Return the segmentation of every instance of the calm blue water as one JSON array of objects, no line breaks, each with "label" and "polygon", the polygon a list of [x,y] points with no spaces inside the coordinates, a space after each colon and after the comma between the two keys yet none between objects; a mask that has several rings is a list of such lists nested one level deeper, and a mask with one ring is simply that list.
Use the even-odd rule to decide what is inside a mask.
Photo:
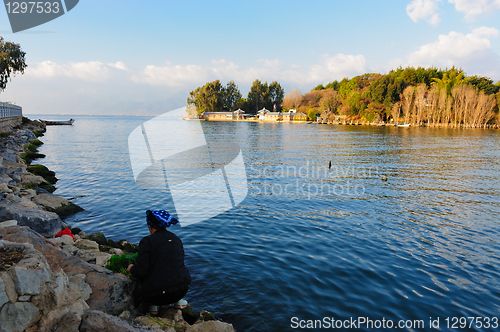
[{"label": "calm blue water", "polygon": [[[320,320],[326,317],[341,320],[366,316],[373,320],[423,320],[425,328],[405,330],[431,330],[429,319],[440,319],[441,330],[451,330],[444,319],[455,317],[500,317],[500,131],[288,124],[238,123],[202,123],[206,135],[214,139],[238,143],[243,150],[250,193],[239,207],[209,220],[187,227],[171,227],[184,242],[188,265],[193,277],[192,288],[186,297],[196,310],[208,309],[233,324],[240,331],[291,331],[302,320]],[[56,172],[59,179],[57,194],[72,198],[86,210],[68,219],[73,226],[82,228],[88,233],[99,231],[116,240],[124,238],[136,243],[147,234],[144,218],[145,209],[173,209],[171,200],[161,191],[138,189],[133,178],[128,154],[127,139],[131,131],[150,117],[128,117],[80,116],[73,126],[49,127],[40,152],[48,156],[41,162]],[[492,320],[489,328],[470,330],[494,330]],[[388,182],[381,181],[382,174],[388,177]],[[47,117],[43,118],[65,119],[69,117]]]}]

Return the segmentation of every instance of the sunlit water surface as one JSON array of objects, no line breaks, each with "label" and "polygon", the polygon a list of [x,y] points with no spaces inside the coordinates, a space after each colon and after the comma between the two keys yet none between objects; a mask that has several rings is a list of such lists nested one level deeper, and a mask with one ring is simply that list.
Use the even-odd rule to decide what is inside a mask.
[{"label": "sunlit water surface", "polygon": [[[201,125],[209,139],[238,143],[243,152],[248,180],[249,195],[238,207],[209,220],[186,227],[175,226],[171,228],[184,241],[187,265],[193,277],[192,286],[186,298],[195,309],[212,311],[241,331],[289,331],[295,325],[292,320],[316,320],[328,317],[342,320],[359,317],[394,320],[423,320],[428,331],[430,318],[440,318],[441,330],[448,330],[445,319],[449,317],[500,317],[500,222],[500,131],[473,130],[254,123],[208,122]],[[69,223],[90,233],[100,231],[113,240],[125,239],[138,243],[147,233],[144,215],[146,209],[174,209],[166,191],[139,189],[135,183],[131,169],[127,143],[129,133],[150,117],[129,117],[80,116],[73,126],[48,127],[41,150],[47,157],[40,161],[56,172],[59,179],[57,194],[70,198],[86,210],[68,219]],[[67,117],[46,116],[45,119],[67,119]]]}]

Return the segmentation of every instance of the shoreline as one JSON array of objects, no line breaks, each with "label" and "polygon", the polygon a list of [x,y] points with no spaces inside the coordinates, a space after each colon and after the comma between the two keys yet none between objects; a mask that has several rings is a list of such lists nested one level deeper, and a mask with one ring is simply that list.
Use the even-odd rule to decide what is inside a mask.
[{"label": "shoreline", "polygon": [[257,119],[253,120],[249,119],[242,120],[222,119],[200,119],[180,118],[180,120],[193,121],[218,122],[240,122],[263,123],[295,124],[305,124],[328,125],[360,126],[392,127],[416,127],[456,129],[487,129],[496,130],[500,129],[500,125],[495,124],[477,125],[475,126],[459,124],[443,124],[439,123],[433,124],[412,124],[406,125],[381,122],[378,123],[374,122],[350,121],[290,121],[268,120],[263,120]]},{"label": "shoreline", "polygon": [[[66,331],[213,331],[235,331],[231,324],[218,321],[215,316],[207,311],[195,312],[191,306],[181,310],[166,306],[161,307],[160,316],[153,318],[141,314],[144,308],[134,308],[132,304],[133,282],[122,274],[103,268],[111,256],[137,252],[138,246],[123,240],[116,242],[109,240],[101,233],[88,234],[64,222],[64,218],[83,210],[73,203],[42,188],[50,183],[43,177],[29,172],[28,152],[36,160],[41,157],[31,145],[38,140],[34,132],[39,134],[45,132],[46,128],[42,123],[23,118],[23,124],[0,139],[0,319],[2,323],[0,331],[22,330],[29,331],[48,331],[58,326],[68,325]],[[65,229],[69,229],[71,235],[53,236]],[[19,261],[9,261],[13,253],[20,257]]]}]

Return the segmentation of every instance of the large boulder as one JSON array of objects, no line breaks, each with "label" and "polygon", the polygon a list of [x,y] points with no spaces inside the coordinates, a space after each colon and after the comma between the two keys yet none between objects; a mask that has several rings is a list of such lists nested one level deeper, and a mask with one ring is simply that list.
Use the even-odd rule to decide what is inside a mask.
[{"label": "large boulder", "polygon": [[48,211],[56,213],[63,218],[78,212],[83,211],[83,209],[77,205],[66,199],[49,193],[42,193],[33,197],[32,200],[35,203],[44,207]]},{"label": "large boulder", "polygon": [[24,206],[22,204],[4,201],[0,201],[0,221],[17,220],[19,226],[27,226],[46,237],[52,237],[61,230],[62,222],[60,218],[57,214],[51,212],[38,210]]},{"label": "large boulder", "polygon": [[[82,319],[82,322],[80,326],[80,332],[135,332],[146,331],[143,329],[135,328],[127,322],[118,318],[104,313],[100,311],[95,311],[91,310],[86,312]],[[154,328],[152,329],[148,329],[148,331],[163,331],[160,329]],[[171,332],[175,331],[173,328]]]},{"label": "large boulder", "polygon": [[[7,241],[32,244],[34,248],[42,253],[49,265],[52,271],[57,271],[61,268],[70,280],[77,275],[85,275],[84,282],[88,284],[91,289],[91,293],[87,302],[91,310],[100,310],[112,315],[117,315],[128,308],[132,303],[132,295],[133,284],[130,279],[121,274],[116,274],[102,267],[90,264],[62,250],[57,246],[27,227],[13,226],[0,229],[0,238]],[[81,280],[77,281],[81,284]]]}]

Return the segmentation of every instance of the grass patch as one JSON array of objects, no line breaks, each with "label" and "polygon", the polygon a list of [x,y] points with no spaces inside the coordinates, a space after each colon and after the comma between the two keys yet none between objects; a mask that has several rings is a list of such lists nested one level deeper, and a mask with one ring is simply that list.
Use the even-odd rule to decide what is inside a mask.
[{"label": "grass patch", "polygon": [[42,129],[40,130],[36,130],[32,132],[36,137],[40,137],[44,136],[44,134],[46,131],[46,129]]},{"label": "grass patch", "polygon": [[44,144],[43,142],[38,139],[37,139],[30,141],[30,144],[34,145],[38,147]]}]

